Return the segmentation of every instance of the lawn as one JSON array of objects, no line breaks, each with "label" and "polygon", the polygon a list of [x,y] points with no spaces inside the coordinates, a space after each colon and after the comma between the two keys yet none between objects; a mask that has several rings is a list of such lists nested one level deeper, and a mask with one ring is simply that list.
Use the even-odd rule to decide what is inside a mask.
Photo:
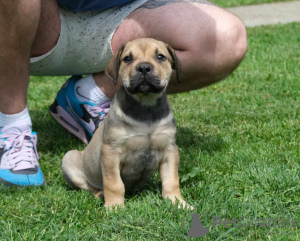
[{"label": "lawn", "polygon": [[[69,134],[52,119],[48,113],[48,107],[66,78],[60,77],[31,77],[28,104],[30,108],[35,131],[39,134],[39,152],[41,166],[44,172],[47,185],[36,188],[8,188],[0,187],[0,240],[183,240],[183,236],[191,226],[192,213],[197,212],[203,225],[210,228],[210,232],[204,237],[196,240],[300,240],[300,168],[299,164],[300,150],[300,84],[299,80],[300,72],[300,23],[293,24],[251,28],[248,31],[249,50],[245,59],[239,68],[225,81],[203,89],[169,96],[178,126],[177,143],[179,147],[181,159],[180,171],[182,193],[185,199],[195,207],[194,212],[177,209],[161,198],[161,187],[157,174],[143,192],[126,198],[126,207],[115,212],[107,213],[103,206],[103,202],[95,199],[86,191],[70,191],[63,180],[61,169],[61,160],[65,152],[70,149],[83,149],[85,145]],[[255,223],[265,218],[266,227],[251,226],[246,228],[220,225],[213,227],[213,217],[228,219],[247,217]],[[287,227],[287,220],[294,220],[298,227],[292,227],[292,221]],[[181,220],[185,221],[185,232],[183,229]],[[278,227],[270,228],[276,224],[271,219],[276,221]]]},{"label": "lawn", "polygon": [[231,7],[247,5],[258,4],[268,3],[277,2],[281,2],[296,1],[294,0],[228,0],[230,1],[222,0],[208,0],[222,7]]}]

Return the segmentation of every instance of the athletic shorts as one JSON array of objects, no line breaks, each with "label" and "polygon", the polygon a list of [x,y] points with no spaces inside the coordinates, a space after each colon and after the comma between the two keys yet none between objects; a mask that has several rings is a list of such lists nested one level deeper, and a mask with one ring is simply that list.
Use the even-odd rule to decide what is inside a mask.
[{"label": "athletic shorts", "polygon": [[[136,0],[126,5],[111,8],[106,10],[98,11],[93,11],[74,13],[66,9],[60,8],[61,26],[61,32],[56,46],[50,52],[38,57],[34,57],[30,59],[30,75],[43,76],[81,75],[101,72],[104,71],[110,58],[113,56],[111,45],[111,41],[116,29],[129,14],[149,0]],[[206,0],[199,0],[198,2],[209,4],[212,4]]]},{"label": "athletic shorts", "polygon": [[61,26],[61,32],[56,46],[50,52],[38,57],[34,57],[30,59],[30,75],[45,76],[76,75],[95,73],[104,71],[110,58],[113,56],[111,45],[111,40],[115,31],[122,21],[133,11],[148,0],[137,0],[135,1],[123,6],[114,7],[103,11],[93,11],[74,13],[66,9],[60,8]]}]

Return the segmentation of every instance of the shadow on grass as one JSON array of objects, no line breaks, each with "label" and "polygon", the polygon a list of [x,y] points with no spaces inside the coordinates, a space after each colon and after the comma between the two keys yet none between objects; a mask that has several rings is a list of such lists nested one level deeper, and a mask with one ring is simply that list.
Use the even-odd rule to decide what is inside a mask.
[{"label": "shadow on grass", "polygon": [[[50,151],[52,152],[61,151],[65,152],[72,149],[82,149],[86,146],[79,139],[75,137],[58,124],[50,115],[47,109],[37,110],[30,112],[33,118],[34,126],[34,131],[38,131],[39,141],[39,150],[47,152]],[[226,142],[218,135],[202,135],[194,130],[190,128],[184,127],[177,127],[177,134],[176,138],[178,147],[184,149],[199,149],[204,152],[211,153],[216,152],[221,150],[227,146]]]},{"label": "shadow on grass", "polygon": [[186,149],[199,149],[204,152],[210,153],[210,154],[214,152],[221,151],[222,149],[227,147],[227,143],[223,140],[221,136],[215,135],[217,136],[207,135],[201,135],[193,130],[194,129],[183,127],[177,127],[177,137],[176,135],[177,143],[178,147],[183,149],[183,151]]}]

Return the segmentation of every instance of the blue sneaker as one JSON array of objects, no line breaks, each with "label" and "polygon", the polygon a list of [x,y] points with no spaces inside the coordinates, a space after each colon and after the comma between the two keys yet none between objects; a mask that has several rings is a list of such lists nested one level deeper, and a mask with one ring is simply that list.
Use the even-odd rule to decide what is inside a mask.
[{"label": "blue sneaker", "polygon": [[109,111],[111,101],[108,101],[100,105],[96,105],[90,102],[82,102],[77,99],[75,95],[75,85],[76,81],[82,78],[82,76],[72,76],[62,87],[57,94],[56,98],[54,102],[50,107],[50,113],[56,121],[60,124],[66,129],[87,144],[92,138],[94,133]]},{"label": "blue sneaker", "polygon": [[27,123],[20,123],[17,125],[4,127],[0,133],[0,184],[9,185],[25,186],[36,185],[40,185],[44,184],[44,177],[38,162],[39,157],[37,151],[37,133],[31,132],[30,128]]}]

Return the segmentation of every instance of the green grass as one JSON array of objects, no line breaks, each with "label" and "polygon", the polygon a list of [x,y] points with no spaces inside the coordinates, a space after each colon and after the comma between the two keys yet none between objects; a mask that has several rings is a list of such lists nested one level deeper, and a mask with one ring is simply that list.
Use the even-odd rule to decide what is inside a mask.
[{"label": "green grass", "polygon": [[296,0],[227,0],[229,1],[223,0],[208,0],[222,7],[231,7],[247,5],[260,4],[268,3],[279,2],[283,2],[294,1]]},{"label": "green grass", "polygon": [[[300,147],[300,84],[299,80],[300,44],[300,23],[248,29],[249,50],[243,63],[231,76],[221,83],[199,90],[170,96],[170,102],[173,108],[178,125],[177,141],[181,158],[180,172],[182,193],[185,199],[194,206],[204,226],[210,227],[210,233],[200,240],[300,240],[300,232],[298,227],[272,228],[264,227],[234,228],[212,227],[212,218],[216,216],[229,219],[253,216],[255,220],[261,217],[276,219],[297,219],[300,226],[300,169],[299,165]],[[63,179],[61,169],[61,160],[65,152],[70,149],[83,149],[84,145],[69,134],[52,119],[48,113],[48,108],[60,87],[65,82],[65,77],[32,77],[29,92],[29,103],[35,131],[39,132],[39,145],[40,163],[45,175],[47,186],[32,188],[8,188],[0,187],[0,240],[184,240],[181,219],[185,220],[187,232],[191,222],[191,212],[177,209],[161,198],[160,182],[157,174],[141,194],[126,197],[126,208],[107,214],[102,201],[96,200],[88,191],[69,191]]]}]

